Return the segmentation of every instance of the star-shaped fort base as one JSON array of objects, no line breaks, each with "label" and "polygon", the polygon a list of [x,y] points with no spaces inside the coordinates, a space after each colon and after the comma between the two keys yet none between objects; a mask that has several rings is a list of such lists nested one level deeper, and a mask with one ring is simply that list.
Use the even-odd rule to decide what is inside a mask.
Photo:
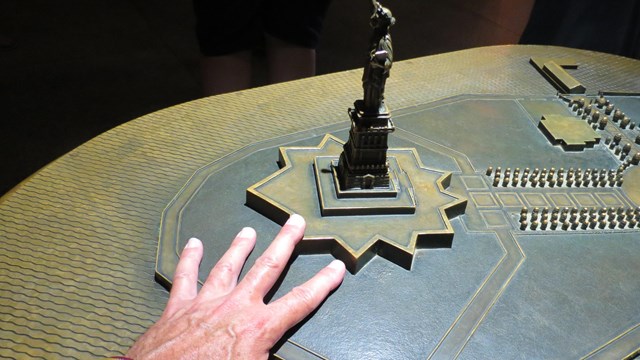
[{"label": "star-shaped fort base", "polygon": [[281,169],[246,190],[246,204],[279,224],[284,223],[292,213],[297,213],[307,218],[306,234],[296,249],[301,253],[330,253],[345,263],[350,272],[356,273],[376,254],[381,256],[407,269],[411,269],[416,248],[429,248],[450,247],[454,234],[449,219],[464,212],[467,200],[446,191],[452,173],[426,168],[421,162],[414,148],[391,149],[387,151],[391,170],[395,173],[394,185],[398,195],[393,197],[355,198],[339,199],[332,188],[334,175],[332,167],[342,151],[343,141],[327,134],[318,147],[280,147],[280,162]]}]

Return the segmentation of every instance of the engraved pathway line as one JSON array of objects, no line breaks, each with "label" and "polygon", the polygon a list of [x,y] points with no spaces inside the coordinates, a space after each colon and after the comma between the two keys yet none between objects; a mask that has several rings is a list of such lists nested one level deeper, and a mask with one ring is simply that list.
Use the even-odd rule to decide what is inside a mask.
[{"label": "engraved pathway line", "polygon": [[483,283],[430,355],[427,359],[453,359],[458,357],[477,328],[500,297],[526,257],[520,246],[510,231],[506,229],[494,232],[505,250],[505,255],[493,271]]},{"label": "engraved pathway line", "polygon": [[[475,331],[493,306],[500,297],[526,257],[522,249],[509,229],[505,229],[494,232],[505,253],[500,260],[444,335],[428,358],[433,359],[449,359],[458,357]],[[464,154],[422,137],[401,129],[397,129],[398,136],[434,151],[446,154],[454,159],[461,170],[462,174],[477,174],[469,158]]]},{"label": "engraved pathway line", "polygon": [[[397,127],[396,128],[396,134],[399,138],[413,142],[433,151],[453,158],[459,168],[463,174],[470,174],[475,175],[476,172],[468,157],[464,154],[459,152],[444,145],[438,143]],[[429,165],[423,161],[424,165]]]},{"label": "engraved pathway line", "polygon": [[631,358],[631,355],[640,351],[640,324],[637,324],[600,347],[580,359],[596,360],[595,359],[623,359]]}]

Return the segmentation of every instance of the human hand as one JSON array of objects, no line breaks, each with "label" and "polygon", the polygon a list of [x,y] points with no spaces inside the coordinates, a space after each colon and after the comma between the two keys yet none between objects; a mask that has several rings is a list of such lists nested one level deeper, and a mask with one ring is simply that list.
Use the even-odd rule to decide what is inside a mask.
[{"label": "human hand", "polygon": [[345,266],[341,261],[335,260],[305,283],[267,306],[263,299],[282,273],[295,247],[304,234],[305,222],[300,215],[292,215],[268,248],[256,261],[254,265],[238,285],[237,280],[242,268],[256,241],[256,232],[250,228],[245,228],[236,236],[229,249],[213,268],[198,294],[197,287],[199,265],[203,255],[203,246],[199,239],[191,238],[183,251],[177,266],[172,287],[167,305],[160,319],[145,334],[140,337],[129,351],[127,357],[137,359],[254,359],[267,358],[270,350],[286,331],[302,320],[320,305],[330,292],[339,286],[345,274]]}]

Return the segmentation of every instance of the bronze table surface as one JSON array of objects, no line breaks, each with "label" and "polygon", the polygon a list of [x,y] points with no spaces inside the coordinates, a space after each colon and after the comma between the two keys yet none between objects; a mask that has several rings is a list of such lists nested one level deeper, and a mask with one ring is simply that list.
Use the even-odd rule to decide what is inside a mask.
[{"label": "bronze table surface", "polygon": [[[48,165],[0,199],[0,358],[87,358],[122,354],[142,332],[160,316],[167,298],[166,290],[153,280],[160,224],[164,209],[198,169],[252,144],[288,134],[347,122],[346,110],[361,93],[361,70],[353,70],[196,100],[146,115],[111,130],[91,140]],[[553,95],[557,92],[529,63],[529,57],[574,58],[582,65],[574,72],[587,89],[640,91],[640,61],[594,52],[547,46],[497,46],[472,49],[397,62],[387,83],[387,103],[395,111],[462,94],[482,94]],[[568,357],[586,356],[605,343],[594,343],[592,349],[579,349]],[[640,333],[636,331],[628,334],[640,344]],[[444,357],[466,356],[464,350]],[[550,352],[543,356],[559,357],[558,353]],[[512,353],[495,353],[504,356]]]}]

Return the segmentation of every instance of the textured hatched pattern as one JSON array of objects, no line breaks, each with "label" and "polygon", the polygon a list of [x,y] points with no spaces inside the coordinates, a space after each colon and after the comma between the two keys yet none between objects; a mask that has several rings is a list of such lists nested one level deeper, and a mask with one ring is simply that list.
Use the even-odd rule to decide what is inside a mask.
[{"label": "textured hatched pattern", "polygon": [[[190,102],[145,116],[103,134],[46,167],[1,200],[0,209],[0,358],[86,358],[123,353],[139,334],[159,316],[166,300],[166,293],[153,279],[159,221],[164,207],[198,168],[249,144],[298,131],[340,122],[347,124],[346,108],[361,95],[360,70],[329,75]],[[548,94],[556,92],[527,62],[530,56],[574,57],[582,67],[571,73],[587,87],[589,93],[608,89],[640,91],[640,66],[633,60],[602,54],[558,48],[527,46],[505,46],[469,50],[396,63],[388,83],[388,104],[396,110],[459,94]],[[594,85],[607,83],[607,89],[598,89]]]}]

